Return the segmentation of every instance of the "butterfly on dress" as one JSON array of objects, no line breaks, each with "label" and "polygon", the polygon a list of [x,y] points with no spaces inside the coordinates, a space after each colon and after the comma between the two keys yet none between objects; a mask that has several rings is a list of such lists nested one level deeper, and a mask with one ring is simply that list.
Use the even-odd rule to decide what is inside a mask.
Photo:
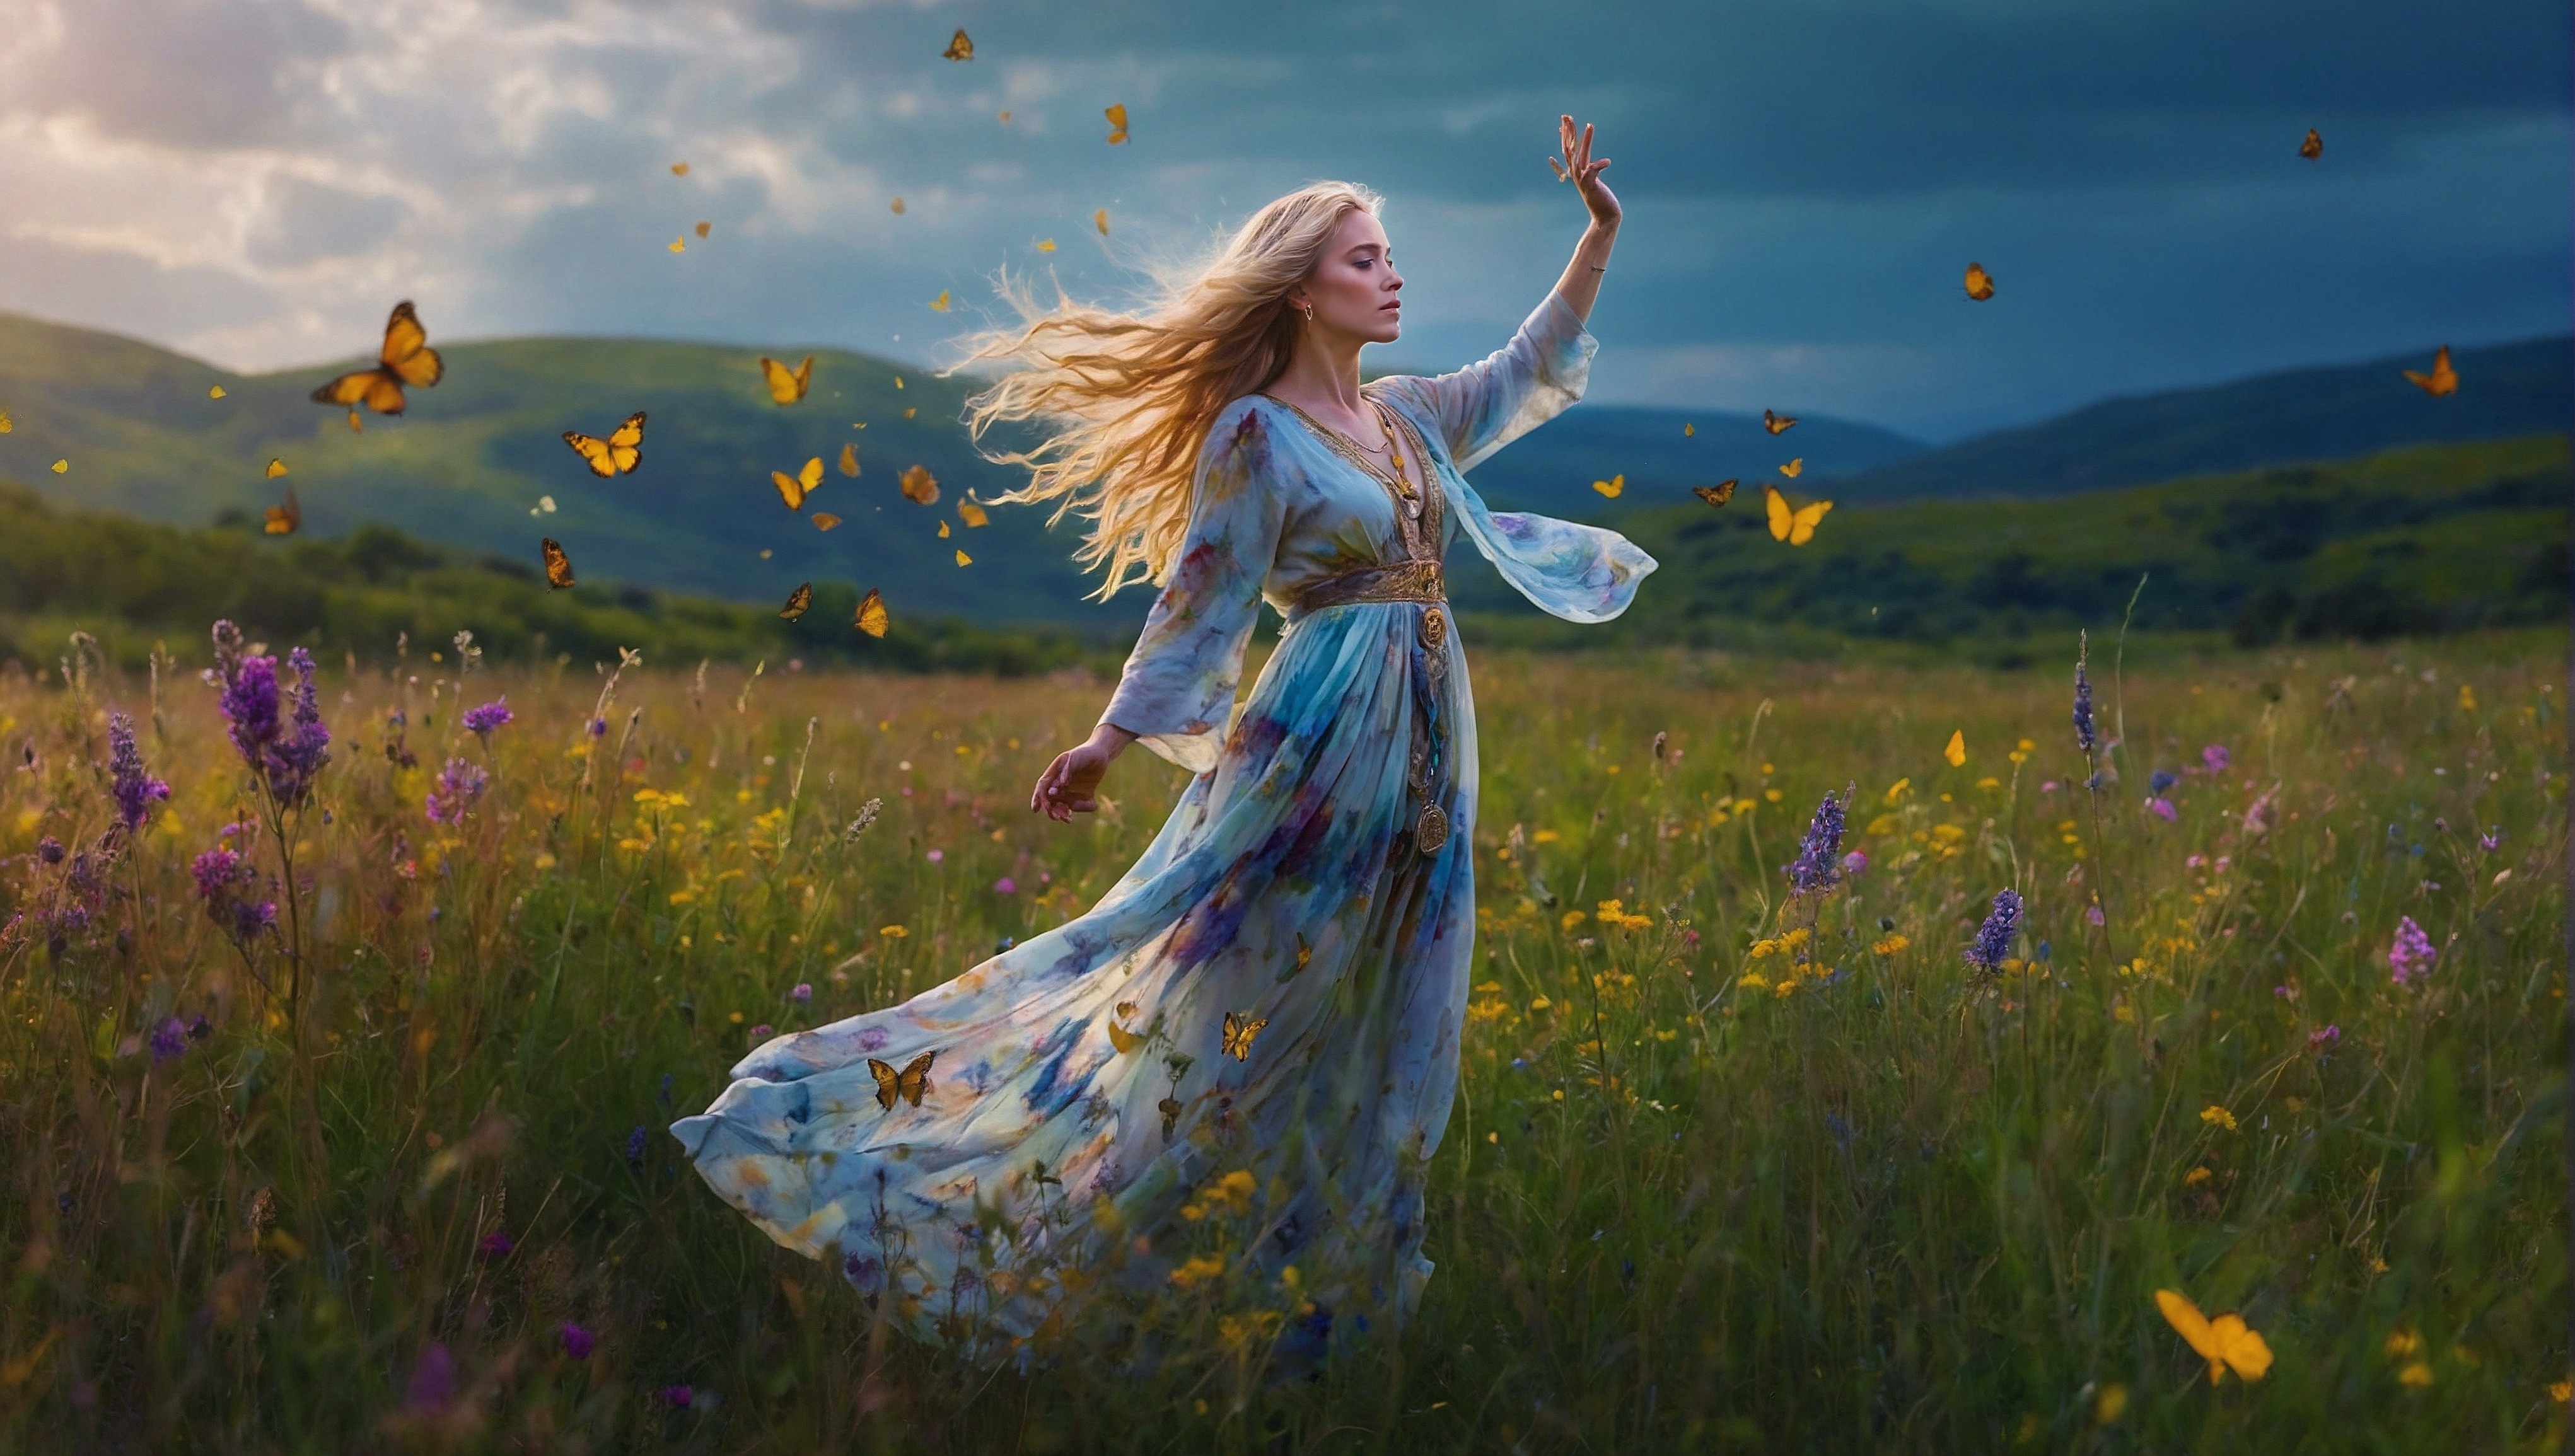
[{"label": "butterfly on dress", "polygon": [[[805,398],[810,387],[814,358],[809,355],[792,371],[779,361],[765,357],[759,359],[765,382],[776,404],[783,407],[798,404]],[[902,211],[899,199],[895,210]]]},{"label": "butterfly on dress", "polygon": [[1799,423],[1796,417],[1776,415],[1766,408],[1763,413],[1763,424],[1766,431],[1773,436],[1778,436]]},{"label": "butterfly on dress", "polygon": [[808,496],[820,486],[824,475],[824,466],[820,457],[809,460],[796,476],[792,477],[782,472],[773,472],[773,482],[784,504],[792,511],[802,510]]},{"label": "butterfly on dress", "polygon": [[1712,508],[1722,508],[1730,502],[1738,483],[1736,479],[1730,478],[1712,487],[1691,487],[1693,495]]},{"label": "butterfly on dress", "polygon": [[564,442],[583,458],[594,476],[604,479],[635,471],[640,464],[640,447],[647,415],[640,411],[628,417],[605,441],[569,430],[561,435]]},{"label": "butterfly on dress", "polygon": [[868,1058],[868,1068],[876,1083],[876,1098],[881,1108],[891,1111],[900,1097],[918,1108],[932,1085],[928,1075],[936,1054],[935,1050],[922,1053],[911,1061],[899,1072],[890,1064],[874,1057]]},{"label": "butterfly on dress", "polygon": [[857,608],[853,624],[855,630],[877,639],[885,638],[890,628],[890,618],[880,590],[871,587]]},{"label": "butterfly on dress", "polygon": [[1831,501],[1817,501],[1800,508],[1791,508],[1778,488],[1764,485],[1765,503],[1768,528],[1774,539],[1797,547],[1810,543],[1822,518],[1834,508]]},{"label": "butterfly on dress", "polygon": [[264,534],[272,536],[286,536],[294,534],[300,529],[303,520],[298,497],[291,486],[286,489],[285,499],[281,504],[265,508]]},{"label": "butterfly on dress", "polygon": [[541,549],[546,576],[551,589],[560,590],[573,588],[576,584],[574,572],[563,547],[552,538],[542,538]]},{"label": "butterfly on dress", "polygon": [[2458,386],[2459,378],[2452,365],[2450,351],[2446,345],[2437,350],[2432,370],[2428,375],[2412,371],[2404,371],[2405,378],[2434,397],[2442,397],[2454,394]]},{"label": "butterfly on dress", "polygon": [[1114,1017],[1108,1025],[1108,1035],[1117,1053],[1125,1054],[1136,1050],[1150,1039],[1149,1033],[1130,1030],[1118,1022],[1135,1017],[1139,1009],[1138,1003],[1131,1001],[1117,1003],[1114,1009]]},{"label": "butterfly on dress", "polygon": [[410,300],[396,304],[387,323],[377,365],[343,374],[314,391],[310,398],[315,402],[349,408],[354,429],[359,405],[382,415],[401,415],[406,407],[405,386],[434,387],[443,377],[443,359],[426,345],[426,334]]},{"label": "butterfly on dress", "polygon": [[1222,1038],[1222,1052],[1241,1062],[1247,1060],[1255,1038],[1261,1030],[1269,1024],[1269,1018],[1251,1019],[1247,1014],[1229,1011],[1225,1014]]},{"label": "butterfly on dress", "polygon": [[813,599],[813,585],[809,582],[800,585],[790,596],[778,615],[781,619],[792,622],[798,620],[810,609]]},{"label": "butterfly on dress", "polygon": [[2157,1307],[2197,1354],[2208,1361],[2212,1385],[2221,1382],[2229,1366],[2247,1382],[2263,1378],[2274,1358],[2262,1336],[2249,1327],[2239,1313],[2224,1313],[2212,1320],[2178,1290],[2162,1289],[2155,1292]]},{"label": "butterfly on dress", "polygon": [[1980,302],[1990,300],[1994,295],[1995,288],[1993,278],[1980,264],[1970,261],[1964,276],[1964,292],[1969,300]]}]

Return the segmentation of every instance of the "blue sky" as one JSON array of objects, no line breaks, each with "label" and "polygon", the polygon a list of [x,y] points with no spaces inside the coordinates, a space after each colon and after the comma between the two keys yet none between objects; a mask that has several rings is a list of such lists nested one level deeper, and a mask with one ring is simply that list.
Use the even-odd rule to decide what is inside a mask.
[{"label": "blue sky", "polygon": [[[1269,196],[1321,175],[1378,187],[1413,308],[1390,365],[1443,368],[1495,346],[1550,282],[1581,225],[1578,204],[1543,166],[1559,110],[1594,119],[1629,218],[1596,317],[1595,401],[1846,415],[1944,440],[2120,394],[2294,365],[2564,331],[2570,314],[2570,19],[2563,0],[2443,6],[2370,0],[1803,0],[1789,4],[841,4],[818,0],[13,0],[0,45],[0,307],[135,334],[242,368],[313,362],[362,348],[394,298],[415,297],[435,335],[621,334],[847,346],[925,362],[988,301],[994,269],[1053,269],[1072,292],[1115,298],[1143,261],[1184,256]],[[1966,304],[1957,279],[1972,258],[1998,278],[1995,301]],[[1130,108],[1132,143],[1106,146],[1108,103]],[[957,26],[976,38],[975,62],[940,59]],[[2309,125],[2325,134],[2319,163],[2294,154]]]}]

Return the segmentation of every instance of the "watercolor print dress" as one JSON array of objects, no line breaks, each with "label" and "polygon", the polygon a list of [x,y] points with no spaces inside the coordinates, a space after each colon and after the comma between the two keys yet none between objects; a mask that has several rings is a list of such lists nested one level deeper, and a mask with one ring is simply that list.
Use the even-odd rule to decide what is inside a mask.
[{"label": "watercolor print dress", "polygon": [[[1424,1173],[1451,1111],[1471,953],[1476,737],[1465,664],[1440,596],[1439,560],[1458,530],[1539,608],[1571,622],[1602,622],[1622,613],[1655,562],[1616,533],[1536,516],[1490,513],[1459,473],[1579,399],[1595,344],[1569,306],[1551,293],[1503,350],[1453,375],[1376,380],[1364,393],[1391,411],[1413,483],[1425,446],[1435,489],[1403,498],[1340,438],[1267,395],[1238,400],[1217,417],[1201,456],[1187,537],[1104,718],[1196,775],[1143,857],[1087,912],[896,1006],[771,1040],[736,1065],[729,1090],[673,1130],[709,1184],[783,1246],[834,1263],[921,1338],[969,1347],[1037,1332],[1076,1289],[1161,1287],[1183,1255],[1183,1206],[1202,1185],[1242,1170],[1255,1175],[1253,1273],[1272,1277],[1292,1263],[1317,1304],[1407,1317],[1432,1266],[1421,1257]],[[1248,638],[1267,599],[1288,621],[1238,720],[1233,711]]]}]

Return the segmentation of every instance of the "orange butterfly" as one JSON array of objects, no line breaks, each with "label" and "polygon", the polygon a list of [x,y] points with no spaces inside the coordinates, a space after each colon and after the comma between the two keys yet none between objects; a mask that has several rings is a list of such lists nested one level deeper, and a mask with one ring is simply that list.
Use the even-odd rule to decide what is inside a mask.
[{"label": "orange butterfly", "polygon": [[264,534],[274,536],[288,536],[298,531],[302,523],[300,504],[291,485],[282,504],[265,508]]},{"label": "orange butterfly", "polygon": [[861,472],[859,459],[854,444],[845,444],[839,456],[838,467],[844,476],[854,478],[860,476]]},{"label": "orange butterfly", "polygon": [[974,45],[967,31],[961,28],[956,30],[950,44],[942,53],[944,58],[957,62],[972,61],[975,57]]},{"label": "orange butterfly", "polygon": [[288,474],[288,468],[284,466],[281,460],[273,458],[264,469],[264,476],[268,479],[275,479]]},{"label": "orange butterfly", "polygon": [[576,584],[574,573],[565,551],[558,542],[550,538],[543,538],[540,543],[547,579],[551,589],[560,590],[573,588]]},{"label": "orange butterfly", "polygon": [[1247,1061],[1255,1036],[1269,1024],[1269,1018],[1252,1019],[1248,1014],[1228,1011],[1224,1018],[1221,1050],[1224,1054],[1231,1055],[1239,1061]]},{"label": "orange butterfly", "polygon": [[1970,261],[1964,277],[1964,287],[1967,298],[1974,301],[1985,301],[1994,297],[1994,281],[1989,273],[1978,263]]},{"label": "orange butterfly", "polygon": [[1109,213],[1105,208],[1095,212],[1095,225],[1099,233],[1105,237],[1110,234]]},{"label": "orange butterfly", "polygon": [[1127,108],[1122,104],[1113,104],[1105,109],[1106,117],[1113,129],[1107,140],[1112,145],[1124,144],[1129,141],[1129,122]]},{"label": "orange butterfly", "polygon": [[1796,458],[1778,468],[1781,474],[1790,479],[1796,479],[1802,472],[1802,458]]},{"label": "orange butterfly", "polygon": [[2298,153],[2302,158],[2313,161],[2320,158],[2324,146],[2318,129],[2311,128],[2300,145]]},{"label": "orange butterfly", "polygon": [[813,598],[813,590],[810,582],[801,585],[793,592],[778,615],[782,620],[795,621],[801,618],[810,608]]},{"label": "orange butterfly", "polygon": [[835,515],[817,511],[810,519],[818,531],[829,532],[842,523],[842,519]]},{"label": "orange butterfly", "polygon": [[2454,394],[2458,386],[2458,377],[2452,366],[2450,351],[2446,345],[2437,350],[2432,372],[2428,375],[2410,371],[2403,371],[2406,378],[2432,396],[2441,397]]},{"label": "orange butterfly", "polygon": [[795,478],[780,472],[773,472],[773,483],[782,500],[791,511],[801,510],[808,496],[820,486],[824,473],[823,461],[819,457],[810,459]]},{"label": "orange butterfly", "polygon": [[934,505],[940,498],[939,486],[934,476],[923,466],[916,464],[905,471],[899,479],[899,488],[907,500],[920,505]]},{"label": "orange butterfly", "polygon": [[1812,540],[1820,520],[1834,508],[1831,501],[1817,501],[1800,508],[1790,508],[1783,494],[1774,487],[1764,486],[1767,527],[1774,539],[1795,546],[1803,546]]},{"label": "orange butterfly", "polygon": [[2273,1355],[2260,1334],[2250,1328],[2240,1314],[2229,1312],[2210,1319],[2191,1301],[2177,1290],[2159,1289],[2153,1294],[2159,1309],[2174,1328],[2209,1365],[2212,1384],[2221,1382],[2230,1365],[2247,1382],[2262,1379],[2273,1362]]},{"label": "orange butterfly", "polygon": [[443,359],[426,345],[426,335],[410,300],[396,304],[386,326],[378,365],[343,374],[316,390],[310,398],[315,402],[350,408],[354,429],[359,404],[382,415],[401,415],[406,407],[404,386],[433,387],[443,378]]},{"label": "orange butterfly", "polygon": [[712,227],[711,221],[701,221],[696,224],[694,229],[696,236],[702,240],[706,239],[710,236]]},{"label": "orange butterfly", "polygon": [[1695,496],[1712,508],[1721,508],[1730,502],[1738,483],[1736,479],[1730,478],[1713,487],[1693,487],[1692,491]]},{"label": "orange butterfly", "polygon": [[886,637],[890,627],[890,617],[879,589],[871,587],[857,608],[853,625],[856,630],[879,640]]},{"label": "orange butterfly", "polygon": [[1765,430],[1771,435],[1776,436],[1795,426],[1798,422],[1796,417],[1778,416],[1766,408],[1763,413],[1763,422]]},{"label": "orange butterfly", "polygon": [[899,1097],[918,1108],[932,1086],[928,1074],[936,1054],[935,1050],[917,1056],[899,1072],[890,1064],[873,1057],[868,1059],[869,1069],[877,1084],[876,1097],[882,1109],[893,1110]]},{"label": "orange butterfly", "polygon": [[[792,371],[778,361],[765,357],[759,360],[766,384],[776,404],[783,407],[797,404],[804,399],[810,387],[814,359],[809,354],[798,368]],[[897,211],[902,210],[898,201]]]},{"label": "orange butterfly", "polygon": [[983,506],[973,501],[961,499],[957,505],[958,514],[969,528],[982,528],[989,524],[989,515]]},{"label": "orange butterfly", "polygon": [[639,411],[629,417],[604,441],[576,432],[563,432],[563,441],[582,456],[595,476],[606,479],[636,470],[640,464],[640,445],[646,421],[645,413]]}]

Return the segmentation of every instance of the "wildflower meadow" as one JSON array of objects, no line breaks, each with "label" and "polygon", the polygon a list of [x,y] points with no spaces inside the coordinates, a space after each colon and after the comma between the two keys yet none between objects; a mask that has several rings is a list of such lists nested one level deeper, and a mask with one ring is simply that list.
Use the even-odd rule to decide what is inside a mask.
[{"label": "wildflower meadow", "polygon": [[75,640],[52,673],[0,682],[0,1128],[11,1186],[0,1202],[0,1444],[12,1450],[1443,1451],[2555,1449],[2568,1414],[2563,634],[2205,656],[2093,639],[2030,671],[1477,655],[1484,816],[1475,826],[1478,934],[1460,1097],[1433,1167],[1428,1293],[1409,1328],[1348,1329],[1314,1368],[1278,1357],[1308,1308],[1295,1281],[1240,1273],[1267,1189],[1221,1166],[1199,1187],[1152,1364],[1073,1336],[974,1364],[909,1343],[839,1271],[781,1252],[701,1184],[668,1134],[760,1040],[914,994],[1090,904],[1151,838],[1182,779],[1140,752],[1120,762],[1096,819],[1060,827],[1027,812],[1029,783],[1099,713],[1102,682],[764,672],[642,660],[486,664],[468,637],[372,662],[244,641],[224,625],[128,673]]}]

